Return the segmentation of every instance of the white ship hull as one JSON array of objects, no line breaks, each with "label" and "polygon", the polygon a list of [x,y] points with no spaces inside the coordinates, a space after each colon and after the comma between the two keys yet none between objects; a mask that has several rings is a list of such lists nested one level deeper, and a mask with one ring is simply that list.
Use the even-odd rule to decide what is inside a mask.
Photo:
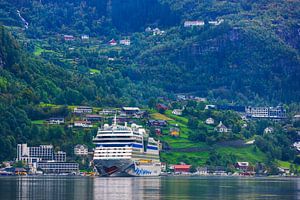
[{"label": "white ship hull", "polygon": [[159,176],[161,172],[161,168],[160,163],[139,163],[129,159],[125,159],[123,160],[94,160],[94,163],[97,170],[101,177],[102,176],[152,176]]}]

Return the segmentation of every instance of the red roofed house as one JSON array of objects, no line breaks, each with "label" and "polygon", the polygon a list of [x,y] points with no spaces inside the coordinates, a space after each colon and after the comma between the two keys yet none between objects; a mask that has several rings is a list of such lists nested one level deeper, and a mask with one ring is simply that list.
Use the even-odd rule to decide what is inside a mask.
[{"label": "red roofed house", "polygon": [[176,173],[188,173],[191,167],[191,165],[182,164],[180,165],[173,165],[174,171]]},{"label": "red roofed house", "polygon": [[64,40],[67,41],[71,41],[75,40],[74,36],[72,35],[64,35]]},{"label": "red roofed house", "polygon": [[168,110],[168,106],[165,105],[161,103],[158,103],[156,106],[157,110]]},{"label": "red roofed house", "polygon": [[117,42],[113,39],[112,38],[109,42],[109,45],[114,46],[118,45],[117,44]]}]

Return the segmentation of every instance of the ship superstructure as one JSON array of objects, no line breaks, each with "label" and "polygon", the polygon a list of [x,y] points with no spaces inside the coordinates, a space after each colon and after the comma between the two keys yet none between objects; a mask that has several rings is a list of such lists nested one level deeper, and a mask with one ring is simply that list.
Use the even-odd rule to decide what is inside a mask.
[{"label": "ship superstructure", "polygon": [[93,140],[96,146],[94,153],[94,163],[100,175],[105,176],[158,176],[161,171],[161,166],[159,158],[159,142],[148,136],[146,130],[141,126],[133,124],[129,127],[126,122],[125,125],[117,125],[116,120],[110,127],[107,123],[103,127],[99,128],[96,136]]}]

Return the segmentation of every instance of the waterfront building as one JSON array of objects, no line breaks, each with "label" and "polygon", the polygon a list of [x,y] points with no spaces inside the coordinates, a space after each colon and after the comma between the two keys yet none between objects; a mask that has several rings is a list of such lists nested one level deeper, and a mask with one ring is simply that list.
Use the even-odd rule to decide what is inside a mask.
[{"label": "waterfront building", "polygon": [[188,173],[191,167],[191,165],[181,164],[179,165],[173,165],[174,173]]},{"label": "waterfront building", "polygon": [[74,147],[74,154],[80,156],[84,156],[88,155],[88,147],[86,145],[78,144]]},{"label": "waterfront building", "polygon": [[28,164],[30,164],[42,161],[50,161],[65,162],[66,160],[66,153],[62,151],[58,151],[57,153],[54,153],[54,150],[52,145],[42,145],[35,147],[28,147],[27,144],[18,144],[17,149],[17,161],[23,161]]},{"label": "waterfront building", "polygon": [[60,151],[56,152],[58,153],[54,153],[54,160],[57,162],[66,162],[66,152]]},{"label": "waterfront building", "polygon": [[56,174],[63,173],[77,173],[79,170],[79,165],[78,163],[62,162],[38,162],[37,164],[37,168],[42,170],[43,172],[47,174],[50,173],[58,173]]}]

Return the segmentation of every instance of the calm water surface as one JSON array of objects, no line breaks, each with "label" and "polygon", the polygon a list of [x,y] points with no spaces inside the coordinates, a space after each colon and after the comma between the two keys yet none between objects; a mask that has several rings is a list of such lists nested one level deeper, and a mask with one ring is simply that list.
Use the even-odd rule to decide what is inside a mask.
[{"label": "calm water surface", "polygon": [[111,178],[89,177],[49,177],[43,176],[41,177],[0,177],[0,199],[6,200],[17,199],[33,199],[42,200],[46,199],[55,200],[76,200],[107,199],[111,200],[118,199],[124,200],[129,199],[149,199],[153,200],[164,199],[181,199],[185,200],[194,199],[288,199],[300,199],[300,178],[251,178],[229,177],[166,177],[144,178]]}]

